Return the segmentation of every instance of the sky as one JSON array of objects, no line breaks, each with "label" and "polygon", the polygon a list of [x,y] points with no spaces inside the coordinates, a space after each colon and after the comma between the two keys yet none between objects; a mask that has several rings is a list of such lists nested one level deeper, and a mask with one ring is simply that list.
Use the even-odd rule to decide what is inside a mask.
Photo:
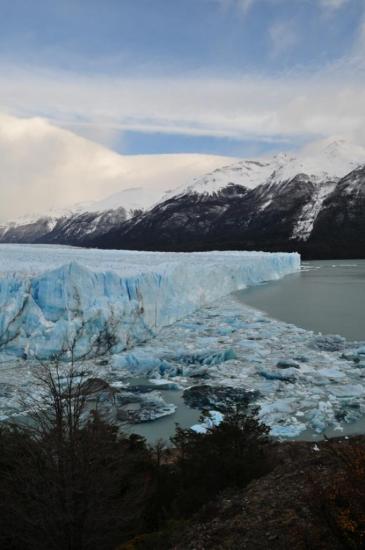
[{"label": "sky", "polygon": [[[121,187],[127,170],[118,155],[193,153],[243,158],[297,149],[315,140],[337,136],[365,146],[365,0],[31,0],[0,0],[0,220],[42,208],[67,205],[74,201],[99,199]],[[213,157],[201,157],[196,167],[214,167],[218,163]],[[191,178],[191,159],[187,156],[183,163]]]},{"label": "sky", "polygon": [[123,154],[194,152],[238,156],[291,148],[321,136],[345,135],[357,141],[365,142],[364,70],[365,66],[365,5],[363,0],[61,0],[0,0],[0,108],[3,113],[23,117],[39,116]]}]

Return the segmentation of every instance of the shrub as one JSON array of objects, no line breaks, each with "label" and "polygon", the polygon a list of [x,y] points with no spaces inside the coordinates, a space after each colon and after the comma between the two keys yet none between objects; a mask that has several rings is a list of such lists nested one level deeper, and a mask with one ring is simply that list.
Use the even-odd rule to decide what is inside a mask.
[{"label": "shrub", "polygon": [[252,480],[268,472],[271,468],[271,458],[270,451],[272,444],[268,436],[269,428],[259,422],[257,415],[257,410],[250,411],[246,408],[233,410],[227,414],[219,425],[208,428],[207,433],[197,433],[190,429],[184,429],[177,427],[176,433],[172,440],[176,448],[177,455],[176,464],[176,477],[177,507],[184,515],[188,516],[224,489],[230,487],[244,487]]},{"label": "shrub", "polygon": [[143,439],[136,436],[127,437],[118,434],[118,430],[102,421],[95,411],[87,420],[82,420],[85,402],[84,387],[80,379],[73,371],[69,371],[68,379],[61,377],[58,368],[42,372],[46,391],[44,398],[47,408],[33,407],[33,418],[35,423],[28,426],[2,427],[0,434],[0,547],[12,550],[54,550],[110,549],[144,529],[144,514],[152,484],[153,464],[151,454]]},{"label": "shrub", "polygon": [[323,526],[327,528],[336,541],[340,543],[343,548],[353,550],[365,547],[365,448],[363,444],[357,445],[328,440],[325,447],[322,447],[327,454],[327,460],[331,460],[333,472],[329,482],[325,486],[321,479],[312,481],[315,497],[317,517]]}]

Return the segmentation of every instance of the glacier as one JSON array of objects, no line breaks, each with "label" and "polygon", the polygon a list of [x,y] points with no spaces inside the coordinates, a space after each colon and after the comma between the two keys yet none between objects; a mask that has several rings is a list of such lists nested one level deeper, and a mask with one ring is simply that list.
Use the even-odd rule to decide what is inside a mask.
[{"label": "glacier", "polygon": [[[153,425],[142,428],[142,423],[158,419],[159,436],[173,434],[176,418],[183,419],[183,391],[205,385],[217,390],[217,395],[250,395],[254,406],[260,407],[260,419],[270,427],[272,435],[281,438],[315,438],[327,435],[363,432],[365,423],[365,342],[350,342],[340,336],[319,334],[273,319],[241,302],[234,292],[250,285],[260,284],[297,271],[301,267],[298,254],[269,254],[257,252],[162,253],[111,251],[48,246],[0,245],[0,419],[19,416],[24,409],[24,391],[35,396],[34,373],[39,361],[60,357],[70,359],[69,347],[89,378],[106,381],[115,397],[115,404],[107,400],[108,390],[101,403],[111,419],[130,419],[136,432],[145,435],[153,433]],[[211,402],[206,412],[218,411],[216,402]],[[189,425],[197,427],[198,415]]]},{"label": "glacier", "polygon": [[79,359],[109,353],[116,354],[154,336],[160,329],[173,323],[215,300],[247,286],[278,278],[300,269],[300,255],[293,253],[232,252],[183,253],[164,253],[96,250],[65,247],[10,245],[0,245],[0,351],[26,359],[34,357],[44,360],[63,355],[66,359],[71,349],[74,358]]}]

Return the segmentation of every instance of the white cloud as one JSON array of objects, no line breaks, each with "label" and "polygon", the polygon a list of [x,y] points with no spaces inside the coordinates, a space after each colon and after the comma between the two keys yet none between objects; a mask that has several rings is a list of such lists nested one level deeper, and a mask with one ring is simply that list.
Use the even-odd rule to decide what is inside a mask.
[{"label": "white cloud", "polygon": [[298,30],[295,25],[293,21],[280,20],[275,22],[269,29],[269,35],[271,43],[271,55],[275,57],[280,55],[291,49],[299,40]]},{"label": "white cloud", "polygon": [[320,5],[324,8],[326,8],[332,10],[337,10],[341,8],[350,1],[348,0],[319,0]]},{"label": "white cloud", "polygon": [[247,13],[253,4],[254,2],[254,0],[236,0],[236,3],[239,8],[244,12],[242,13]]},{"label": "white cloud", "polygon": [[256,0],[204,0],[206,1],[215,3],[225,10],[232,9],[232,8],[237,9],[243,14],[247,14],[252,6],[258,1]]},{"label": "white cloud", "polygon": [[[285,2],[293,3],[293,0],[207,0],[212,1],[220,5],[226,9],[234,7],[240,9],[246,14],[252,6],[256,4],[262,4],[262,5],[270,3],[273,4],[285,4]],[[318,4],[319,8],[327,9],[333,11],[337,10],[341,8],[346,4],[354,0],[295,0],[299,3],[303,4],[313,1]]]},{"label": "white cloud", "polygon": [[0,114],[0,156],[1,160],[0,181],[0,220],[3,221],[27,214],[47,213],[53,208],[60,209],[81,202],[102,199],[113,193],[126,189],[141,187],[141,202],[146,207],[159,199],[162,193],[173,187],[187,183],[194,177],[228,162],[227,157],[195,155],[122,156],[65,130],[58,128],[39,118],[24,119]]},{"label": "white cloud", "polygon": [[117,78],[102,76],[84,77],[73,74],[0,70],[0,108],[18,116],[48,116],[55,124],[78,129],[82,126],[84,134],[94,136],[99,133],[111,137],[115,131],[134,130],[148,132],[160,132],[193,135],[225,136],[235,138],[271,139],[278,137],[288,138],[338,134],[345,134],[356,139],[365,140],[365,105],[364,100],[365,83],[361,72],[339,65],[311,74],[288,74],[275,78],[250,75],[240,78],[187,77],[155,78]]}]

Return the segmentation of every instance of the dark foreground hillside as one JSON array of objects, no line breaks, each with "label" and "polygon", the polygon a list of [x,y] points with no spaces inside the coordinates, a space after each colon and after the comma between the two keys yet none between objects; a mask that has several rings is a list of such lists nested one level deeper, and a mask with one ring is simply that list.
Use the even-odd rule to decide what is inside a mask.
[{"label": "dark foreground hillside", "polygon": [[283,550],[365,549],[365,437],[327,441],[318,444],[301,442],[281,443],[270,438],[268,428],[258,421],[257,412],[246,405],[227,410],[223,422],[203,433],[177,427],[172,448],[159,443],[152,447],[137,435],[127,436],[103,420],[96,409],[89,410],[90,396],[95,405],[95,384],[72,368],[68,373],[57,364],[51,368],[43,366],[38,377],[42,393],[30,411],[27,425],[2,425],[0,431],[0,548],[6,550],[193,550],[214,549]]},{"label": "dark foreground hillside", "polygon": [[226,491],[213,503],[205,507],[193,520],[190,526],[177,536],[170,547],[177,550],[230,549],[264,550],[365,549],[365,437],[359,437],[347,440],[342,438],[331,442],[323,442],[315,446],[309,443],[300,442],[280,444],[277,450],[279,462],[272,472],[251,483],[246,489]]}]

